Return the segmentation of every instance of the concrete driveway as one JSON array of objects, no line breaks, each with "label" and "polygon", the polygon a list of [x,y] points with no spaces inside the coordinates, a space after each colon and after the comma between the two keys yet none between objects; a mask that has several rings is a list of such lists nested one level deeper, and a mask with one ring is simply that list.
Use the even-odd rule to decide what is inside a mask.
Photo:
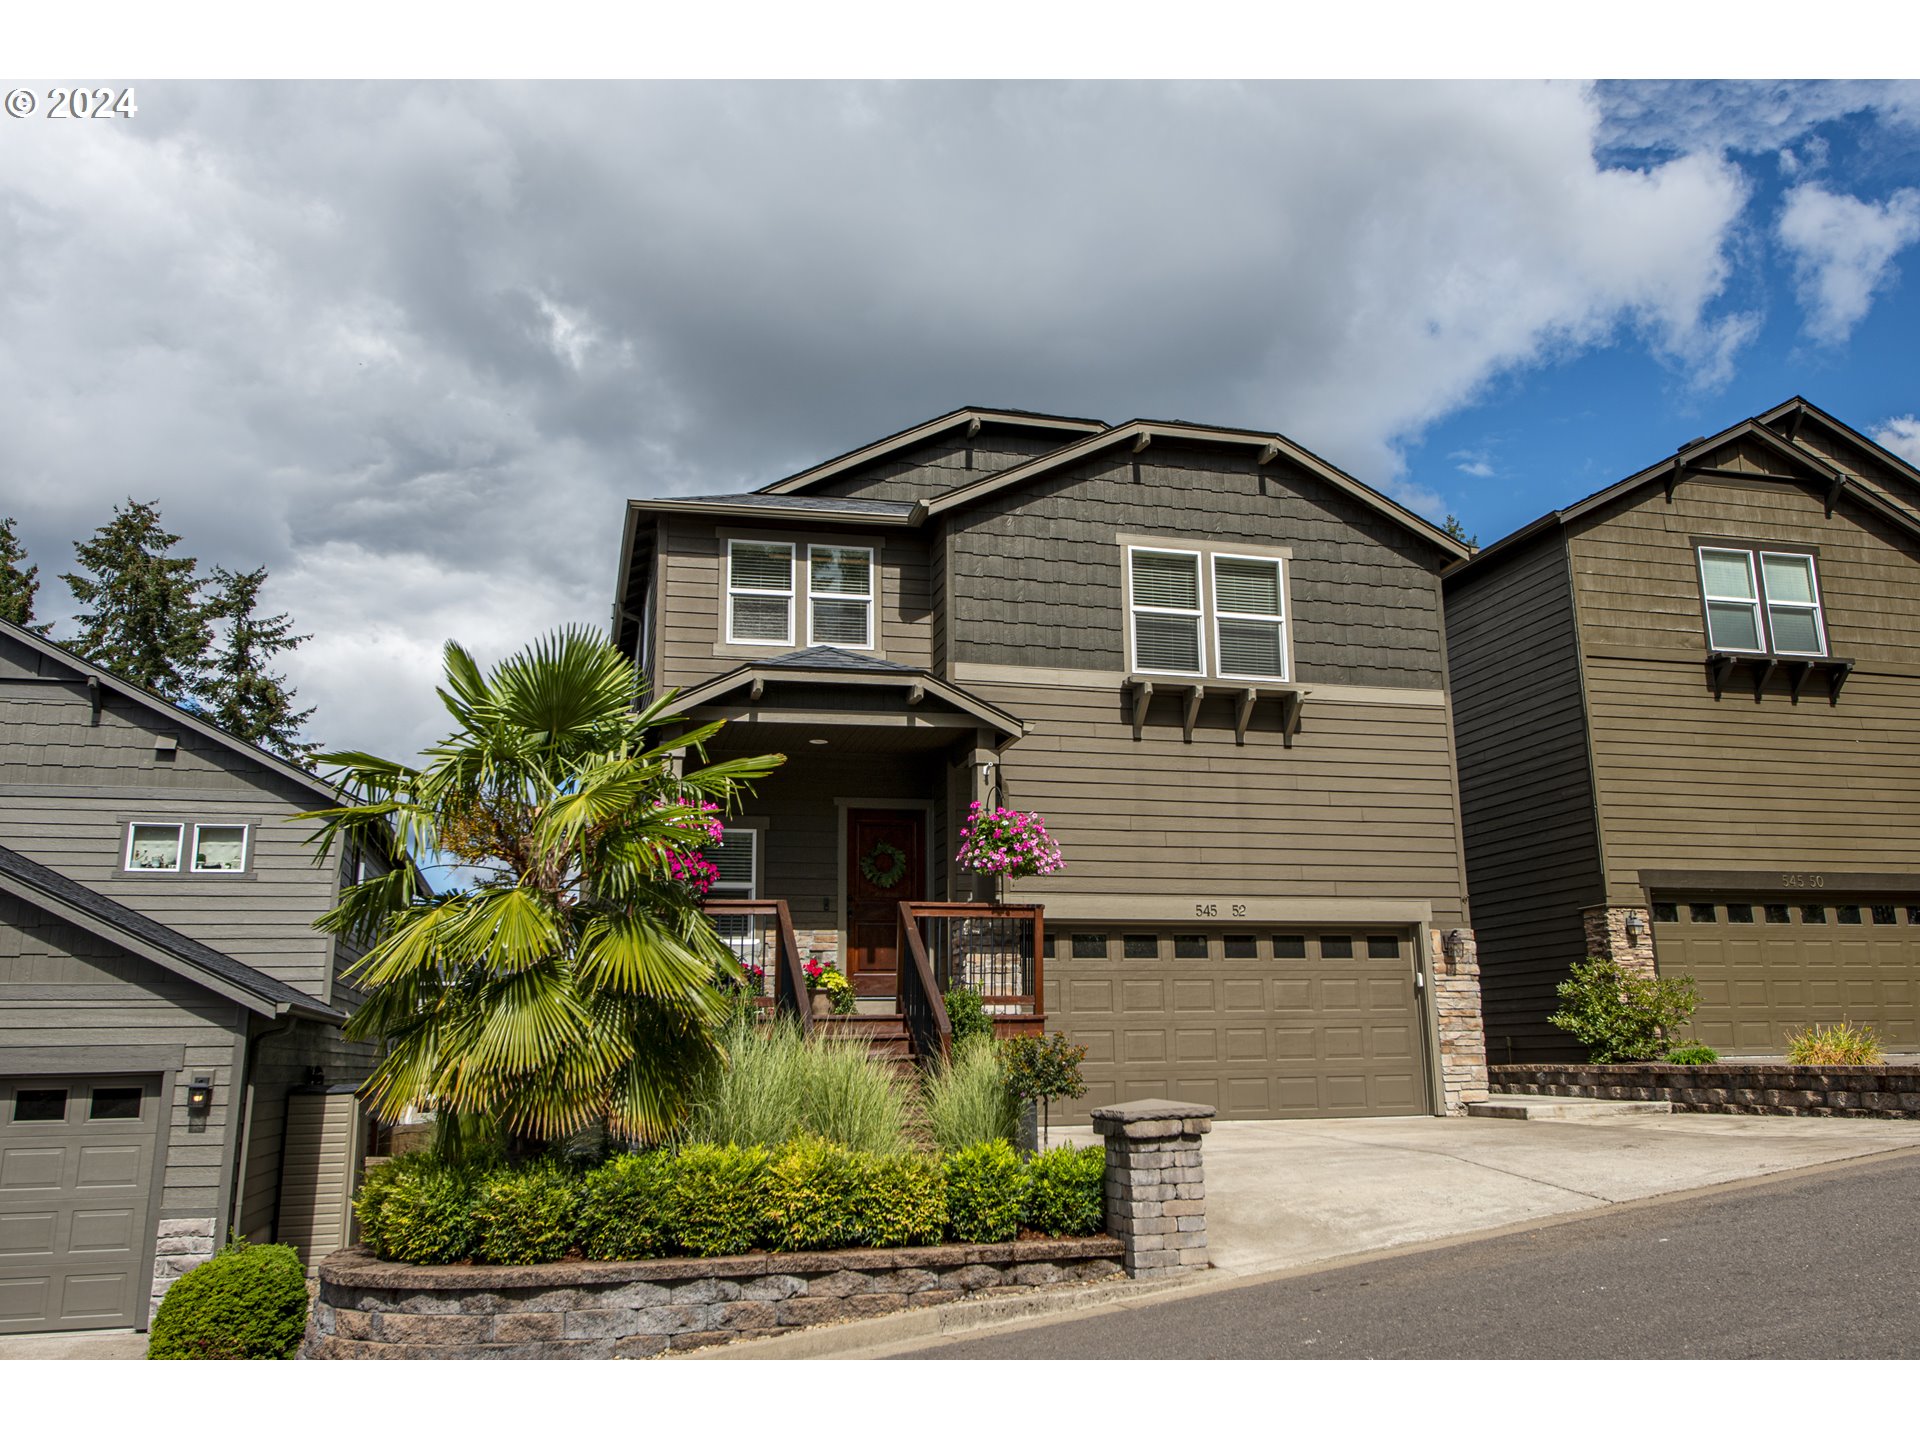
[{"label": "concrete driveway", "polygon": [[[1587,1119],[1576,1123],[1435,1117],[1219,1123],[1204,1146],[1210,1251],[1217,1273],[1244,1275],[1319,1263],[1372,1250],[1434,1240],[1863,1156],[1920,1147],[1920,1123],[1856,1119],[1676,1114]],[[1089,1131],[1072,1135],[1076,1144],[1093,1142]]]}]

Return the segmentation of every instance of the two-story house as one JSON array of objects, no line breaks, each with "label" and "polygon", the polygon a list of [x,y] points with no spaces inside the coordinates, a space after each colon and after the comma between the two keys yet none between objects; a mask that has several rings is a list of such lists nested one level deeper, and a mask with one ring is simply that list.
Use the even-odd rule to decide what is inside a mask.
[{"label": "two-story house", "polygon": [[1569,965],[1586,955],[1610,956],[1643,972],[1693,976],[1699,995],[1695,1036],[1729,1055],[1779,1055],[1797,1027],[1842,1019],[1871,1024],[1894,1050],[1920,1049],[1920,527],[1920,473],[1861,434],[1798,398],[1705,439],[1482,550],[1447,575],[1448,639],[1468,856],[1491,1058],[1497,1063],[1579,1056],[1578,1046],[1546,1022]]},{"label": "two-story house", "polygon": [[354,953],[311,926],[337,899],[344,869],[368,863],[356,855],[316,867],[311,823],[286,824],[291,815],[333,803],[334,793],[314,777],[18,627],[0,622],[0,1333],[145,1326],[167,1285],[234,1233],[260,1240],[311,1226],[315,1176],[356,1141],[337,1124],[284,1143],[292,1097],[362,1080],[372,1065],[369,1047],[344,1041],[339,1028],[357,999],[341,975]]},{"label": "two-story house", "polygon": [[[1485,1091],[1448,704],[1440,573],[1466,551],[1445,533],[1279,435],[1172,422],[1106,423],[1021,412],[963,408],[747,494],[631,501],[620,555],[613,632],[657,688],[675,690],[689,719],[729,721],[709,755],[784,753],[789,758],[727,827],[716,897],[784,901],[798,947],[842,966],[870,1009],[905,1006],[914,962],[901,902],[916,906],[944,986],[960,981],[1086,1046],[1087,1105],[1160,1094],[1216,1104],[1223,1118],[1439,1113]],[[1064,851],[1064,871],[987,887],[952,861],[973,802],[1041,813]]]}]

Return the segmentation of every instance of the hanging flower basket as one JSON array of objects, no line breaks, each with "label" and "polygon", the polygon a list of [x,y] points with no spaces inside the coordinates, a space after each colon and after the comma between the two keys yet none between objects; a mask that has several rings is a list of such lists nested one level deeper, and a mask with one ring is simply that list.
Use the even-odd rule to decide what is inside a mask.
[{"label": "hanging flower basket", "polygon": [[1065,868],[1059,847],[1049,834],[1040,814],[987,806],[975,801],[969,808],[967,823],[960,832],[961,846],[955,858],[957,866],[977,874],[1022,878],[1049,875]]}]

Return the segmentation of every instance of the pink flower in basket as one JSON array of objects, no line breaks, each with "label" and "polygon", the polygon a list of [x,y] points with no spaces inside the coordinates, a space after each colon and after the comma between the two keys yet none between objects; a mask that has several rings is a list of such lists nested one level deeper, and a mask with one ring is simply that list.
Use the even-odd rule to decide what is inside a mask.
[{"label": "pink flower in basket", "polygon": [[969,808],[967,823],[960,831],[961,845],[955,859],[961,868],[981,874],[1021,878],[1054,874],[1065,867],[1058,844],[1051,838],[1039,813],[1022,812],[1002,807],[988,807],[976,801]]}]

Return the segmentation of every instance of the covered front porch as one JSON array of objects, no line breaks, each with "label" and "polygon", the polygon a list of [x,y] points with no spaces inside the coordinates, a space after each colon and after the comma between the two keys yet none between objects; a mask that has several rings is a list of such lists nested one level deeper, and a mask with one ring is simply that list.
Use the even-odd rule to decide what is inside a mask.
[{"label": "covered front porch", "polygon": [[727,722],[708,750],[709,760],[778,752],[787,758],[725,823],[724,842],[712,856],[720,872],[707,906],[768,1001],[812,1024],[803,971],[813,960],[842,970],[857,993],[862,1026],[897,1018],[918,1057],[945,1051],[947,1025],[942,995],[957,984],[977,990],[1001,1029],[1040,1029],[1044,923],[1039,905],[997,905],[988,880],[959,870],[952,862],[969,802],[990,799],[1000,751],[1026,733],[1019,719],[921,670],[850,652],[820,648],[748,663],[682,695],[689,722]]}]

